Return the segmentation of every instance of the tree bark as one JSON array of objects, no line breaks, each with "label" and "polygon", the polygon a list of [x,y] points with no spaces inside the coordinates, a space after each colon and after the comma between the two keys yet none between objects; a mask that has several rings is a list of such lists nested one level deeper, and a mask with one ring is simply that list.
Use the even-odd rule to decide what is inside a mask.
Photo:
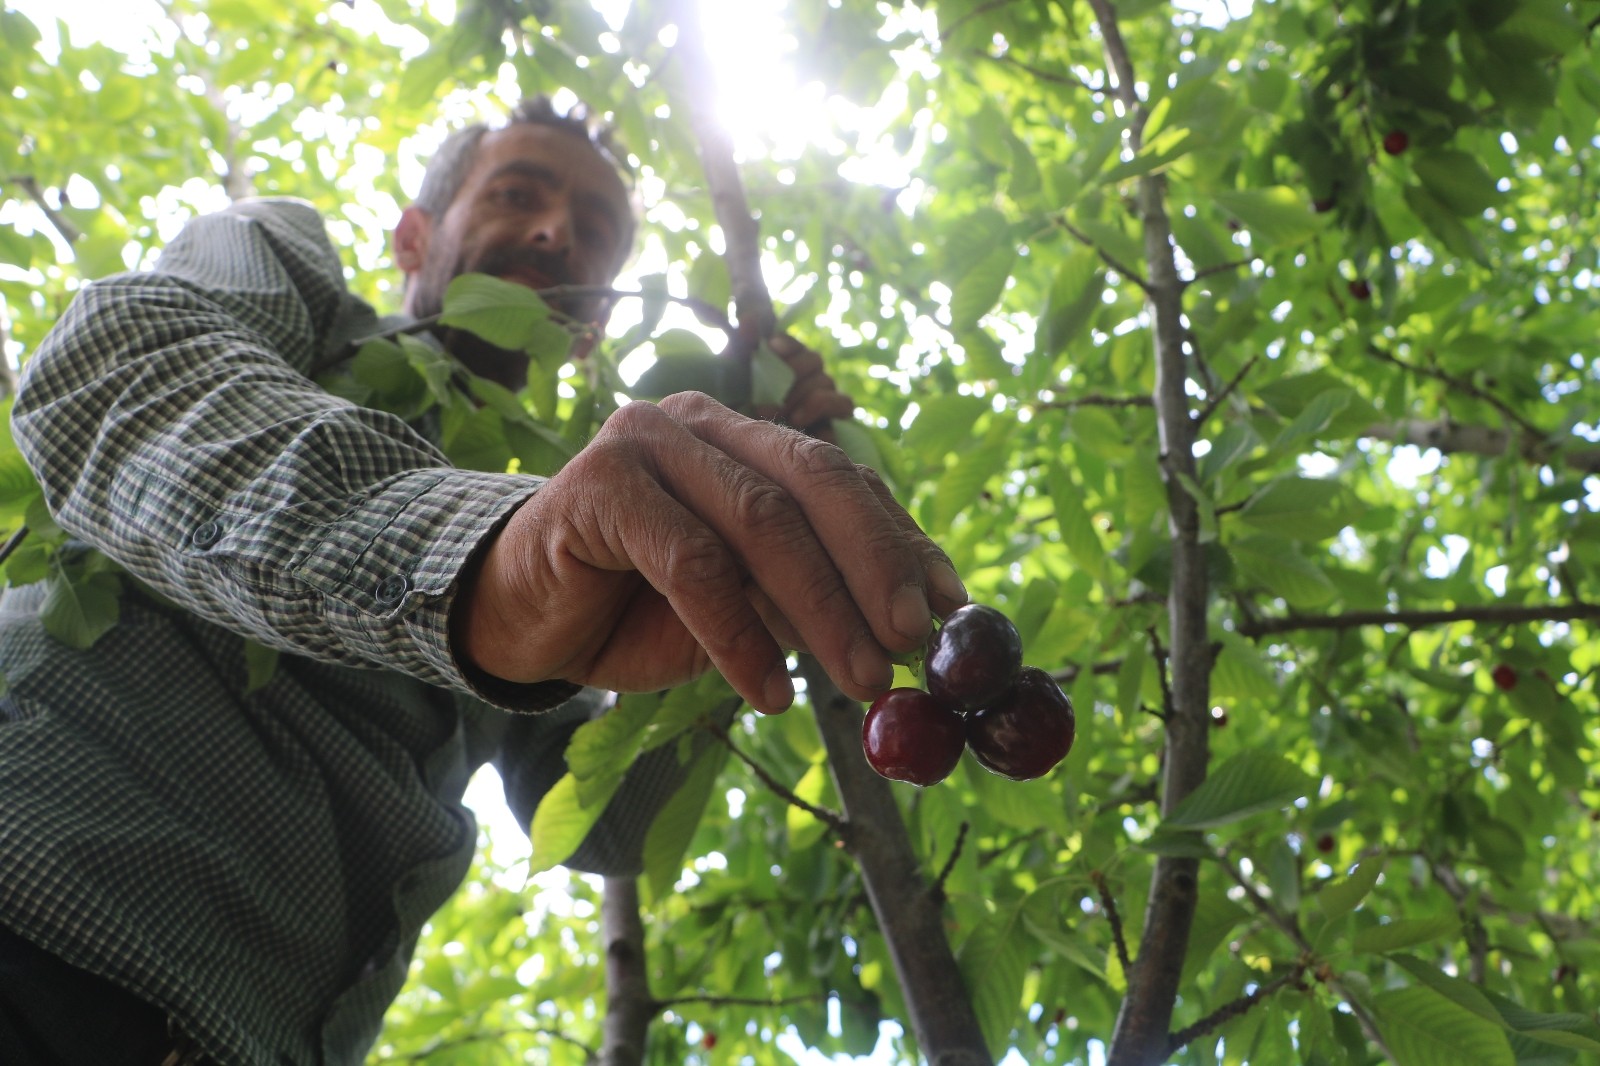
[{"label": "tree bark", "polygon": [[909,1013],[912,1030],[931,1066],[989,1066],[993,1063],[944,929],[942,905],[924,878],[889,782],[870,768],[861,746],[862,713],[859,705],[841,693],[813,658],[802,658],[802,671],[848,822],[847,844],[860,866],[870,902],[886,939]]},{"label": "tree bark", "polygon": [[[1139,178],[1137,204],[1143,226],[1147,297],[1154,324],[1156,375],[1154,399],[1158,417],[1161,468],[1167,492],[1173,568],[1168,600],[1170,692],[1161,785],[1161,809],[1165,815],[1205,780],[1209,755],[1209,679],[1211,655],[1207,630],[1208,584],[1202,550],[1199,507],[1184,484],[1195,484],[1194,425],[1186,390],[1187,366],[1182,302],[1185,285],[1177,269],[1163,175],[1153,174]],[[1127,978],[1128,990],[1119,1012],[1108,1057],[1108,1066],[1153,1066],[1166,1061],[1172,1015],[1198,895],[1198,859],[1162,855],[1156,863],[1138,952]],[[1116,85],[1116,97],[1130,117],[1129,147],[1135,154],[1141,149],[1144,115],[1132,63],[1110,0],[1091,0]]]},{"label": "tree bark", "polygon": [[649,1026],[657,1011],[657,1004],[650,992],[637,884],[634,878],[606,877],[604,882],[601,917],[607,999],[599,1066],[641,1066],[644,1060]]}]

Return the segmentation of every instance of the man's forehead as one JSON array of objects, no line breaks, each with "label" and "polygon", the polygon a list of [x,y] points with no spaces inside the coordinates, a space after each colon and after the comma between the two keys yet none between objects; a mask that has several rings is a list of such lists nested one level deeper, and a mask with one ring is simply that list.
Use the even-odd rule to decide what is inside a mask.
[{"label": "man's forehead", "polygon": [[518,170],[517,163],[531,164],[573,187],[603,193],[626,213],[630,206],[629,194],[614,166],[582,134],[548,125],[525,123],[516,123],[501,129],[490,131],[481,141],[474,168],[480,180],[486,180],[498,173]]}]

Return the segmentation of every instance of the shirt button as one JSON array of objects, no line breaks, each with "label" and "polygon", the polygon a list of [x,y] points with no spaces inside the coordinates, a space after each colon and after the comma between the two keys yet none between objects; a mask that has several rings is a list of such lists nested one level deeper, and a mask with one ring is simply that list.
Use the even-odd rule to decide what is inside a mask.
[{"label": "shirt button", "polygon": [[224,529],[221,523],[214,521],[208,521],[195,529],[191,535],[191,542],[193,546],[202,549],[208,548],[221,539]]},{"label": "shirt button", "polygon": [[375,598],[380,605],[387,606],[392,606],[400,602],[410,587],[409,581],[402,575],[392,575],[379,582],[375,592]]}]

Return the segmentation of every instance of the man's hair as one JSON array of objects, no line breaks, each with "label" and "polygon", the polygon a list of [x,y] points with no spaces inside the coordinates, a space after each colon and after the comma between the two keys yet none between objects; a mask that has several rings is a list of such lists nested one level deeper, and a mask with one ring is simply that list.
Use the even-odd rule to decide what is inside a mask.
[{"label": "man's hair", "polygon": [[[414,204],[435,219],[441,218],[453,201],[473,166],[480,141],[493,127],[486,123],[477,123],[452,132],[444,141],[426,166],[422,184]],[[621,152],[613,145],[612,129],[594,116],[587,106],[580,103],[564,113],[558,111],[550,97],[541,94],[520,101],[508,116],[505,126],[524,124],[549,126],[581,137],[617,170],[625,185],[631,188],[633,175]]]}]

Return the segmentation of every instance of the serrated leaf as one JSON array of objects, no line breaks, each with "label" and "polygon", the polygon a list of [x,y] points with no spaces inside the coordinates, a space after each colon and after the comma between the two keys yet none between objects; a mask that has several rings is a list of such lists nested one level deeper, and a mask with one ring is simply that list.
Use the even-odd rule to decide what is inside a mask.
[{"label": "serrated leaf", "polygon": [[1465,1062],[1476,1066],[1516,1066],[1504,1028],[1484,1019],[1425,986],[1381,992],[1372,998],[1373,1015],[1397,1066],[1460,1066]]},{"label": "serrated leaf", "polygon": [[1277,753],[1261,749],[1247,749],[1236,754],[1214,768],[1203,783],[1166,816],[1162,824],[1167,827],[1192,828],[1212,828],[1234,822],[1258,813],[1278,809],[1308,794],[1316,783],[1302,770]]},{"label": "serrated leaf", "polygon": [[645,876],[656,899],[664,898],[672,889],[682,871],[684,856],[699,824],[728,754],[728,748],[719,744],[707,745],[695,759],[683,784],[663,807],[650,826],[643,847]]},{"label": "serrated leaf", "polygon": [[1253,537],[1233,543],[1228,550],[1242,575],[1298,609],[1308,609],[1327,604],[1338,592],[1332,582],[1317,565],[1304,558],[1293,545],[1275,538]]},{"label": "serrated leaf", "polygon": [[1062,354],[1084,335],[1101,304],[1105,278],[1094,249],[1079,248],[1063,258],[1054,275],[1037,329],[1036,346],[1038,352],[1049,358]]},{"label": "serrated leaf", "polygon": [[1057,524],[1063,543],[1079,566],[1103,581],[1106,576],[1106,550],[1093,523],[1093,519],[1083,502],[1083,490],[1065,466],[1059,463],[1051,465],[1048,484]]},{"label": "serrated leaf", "polygon": [[1399,918],[1383,924],[1362,929],[1353,937],[1352,946],[1357,952],[1383,953],[1413,946],[1454,934],[1460,927],[1460,919],[1454,915],[1436,915],[1422,918]]},{"label": "serrated leaf", "polygon": [[529,347],[535,336],[535,328],[550,318],[550,307],[529,287],[484,274],[469,273],[457,276],[448,284],[444,297],[440,324],[466,330],[496,346],[520,352]]},{"label": "serrated leaf", "polygon": [[1600,1051],[1600,1027],[1588,1016],[1575,1013],[1546,1013],[1529,1010],[1498,994],[1487,990],[1483,993],[1504,1024],[1523,1035],[1551,1045],[1581,1050]]},{"label": "serrated leaf", "polygon": [[983,921],[968,936],[958,952],[957,963],[991,1055],[998,1059],[1006,1047],[1010,1033],[1022,1009],[1022,993],[1030,958],[1029,944],[1017,909]]},{"label": "serrated leaf", "polygon": [[1212,678],[1213,697],[1219,701],[1236,700],[1269,699],[1277,693],[1279,685],[1278,677],[1264,660],[1259,650],[1254,644],[1235,633],[1224,631],[1219,636],[1223,648],[1214,662]]}]

